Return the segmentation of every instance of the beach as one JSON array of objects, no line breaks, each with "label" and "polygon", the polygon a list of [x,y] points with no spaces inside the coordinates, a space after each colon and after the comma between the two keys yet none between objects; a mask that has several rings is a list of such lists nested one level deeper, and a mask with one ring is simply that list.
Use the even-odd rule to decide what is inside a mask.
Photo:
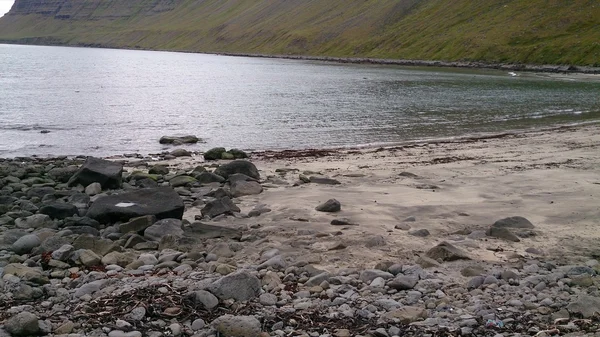
[{"label": "beach", "polygon": [[[395,336],[598,336],[600,305],[598,297],[600,193],[600,124],[592,124],[481,136],[406,143],[385,147],[254,152],[245,160],[205,160],[203,154],[177,149],[159,154],[112,156],[98,165],[123,165],[117,190],[79,182],[71,176],[86,158],[17,158],[0,161],[4,174],[2,203],[14,203],[0,219],[0,271],[4,270],[3,314],[0,323],[15,330],[17,315],[34,320],[48,334],[68,333],[116,336],[217,336]],[[154,187],[162,196],[146,199],[163,212],[131,219],[120,211],[143,201],[131,201],[124,196]],[[65,217],[63,203],[26,215],[25,206],[51,199],[77,207]],[[28,288],[51,287],[37,295],[16,286],[27,280]],[[23,248],[23,237],[37,236],[37,241]],[[52,187],[53,198],[38,189]],[[143,315],[133,317],[129,312],[143,308]],[[23,170],[20,179],[5,173]],[[150,311],[151,302],[167,311]],[[182,220],[170,219],[176,207]],[[56,183],[31,179],[53,177]],[[54,310],[38,310],[35,305],[43,305]],[[51,215],[38,225],[42,213]],[[58,182],[64,176],[72,187]],[[167,209],[173,201],[182,205]],[[111,197],[116,205],[105,205]]]}]

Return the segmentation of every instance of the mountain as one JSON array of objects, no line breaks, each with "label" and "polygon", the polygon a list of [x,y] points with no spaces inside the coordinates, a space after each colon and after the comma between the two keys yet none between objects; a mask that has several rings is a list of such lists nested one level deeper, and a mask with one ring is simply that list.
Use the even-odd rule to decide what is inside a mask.
[{"label": "mountain", "polygon": [[17,43],[48,44],[210,52],[381,58],[459,61],[478,61],[501,63],[562,64],[600,66],[600,3],[595,0],[371,0],[17,0],[10,12],[0,19],[0,41]]}]

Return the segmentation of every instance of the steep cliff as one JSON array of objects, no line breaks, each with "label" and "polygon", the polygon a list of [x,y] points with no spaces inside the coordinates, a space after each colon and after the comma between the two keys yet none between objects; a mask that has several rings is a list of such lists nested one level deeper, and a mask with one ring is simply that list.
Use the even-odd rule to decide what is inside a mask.
[{"label": "steep cliff", "polygon": [[470,60],[494,62],[550,63],[555,64],[600,65],[600,4],[595,0],[483,0],[477,1],[463,0],[234,0],[17,0],[11,11],[0,20],[0,42],[38,43],[213,52],[309,55],[437,60]]}]

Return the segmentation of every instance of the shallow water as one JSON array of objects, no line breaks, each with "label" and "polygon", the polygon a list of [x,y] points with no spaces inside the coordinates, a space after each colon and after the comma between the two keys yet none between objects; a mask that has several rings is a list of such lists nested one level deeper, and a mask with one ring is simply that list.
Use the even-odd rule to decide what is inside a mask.
[{"label": "shallow water", "polygon": [[293,149],[385,144],[410,140],[460,136],[468,134],[535,128],[600,120],[600,77],[577,75],[550,76],[546,74],[515,73],[500,71],[341,64],[310,61],[255,58],[164,52],[35,46],[0,45],[0,157],[32,155],[69,155],[80,154],[102,156],[126,153],[156,153],[170,148],[157,143],[160,136],[192,134],[202,138],[205,142],[187,147],[191,150],[205,150],[215,146],[235,147],[245,149]]}]

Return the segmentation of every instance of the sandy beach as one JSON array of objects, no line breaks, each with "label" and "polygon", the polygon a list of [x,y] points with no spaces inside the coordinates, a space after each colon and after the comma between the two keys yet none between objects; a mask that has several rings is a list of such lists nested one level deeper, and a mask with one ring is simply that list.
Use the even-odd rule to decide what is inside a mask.
[{"label": "sandy beach", "polygon": [[[439,242],[447,240],[465,249],[478,261],[506,262],[519,256],[536,257],[525,250],[533,247],[545,258],[566,262],[580,261],[600,256],[600,251],[597,244],[600,234],[596,227],[600,218],[600,205],[597,201],[600,196],[600,126],[590,125],[524,133],[508,134],[494,138],[425,143],[374,149],[316,151],[324,156],[285,158],[311,152],[265,152],[255,154],[252,159],[264,180],[265,191],[258,195],[238,198],[238,206],[246,213],[259,204],[266,204],[272,211],[255,218],[222,218],[217,223],[227,226],[260,226],[260,231],[269,234],[256,253],[272,246],[295,256],[301,256],[317,261],[319,266],[332,271],[350,267],[365,268],[389,259],[411,261]],[[512,216],[524,216],[536,226],[521,242],[508,242],[498,239],[472,240],[453,233],[485,230],[497,220]],[[301,174],[327,176],[340,181],[341,185],[305,184],[294,186]],[[333,197],[342,203],[341,212],[330,215],[315,210],[316,205]],[[203,159],[186,158],[163,162],[173,168],[188,170],[203,164]],[[412,229],[427,229],[432,235],[423,238],[409,235],[407,230],[394,229],[397,224],[405,224]],[[365,243],[378,236],[383,238],[385,245],[365,249]],[[330,226],[331,220],[345,218],[358,226]],[[184,218],[193,222],[200,209],[193,207],[187,209]],[[328,250],[340,243],[348,248],[341,250]],[[412,216],[415,221],[404,221]]]}]

